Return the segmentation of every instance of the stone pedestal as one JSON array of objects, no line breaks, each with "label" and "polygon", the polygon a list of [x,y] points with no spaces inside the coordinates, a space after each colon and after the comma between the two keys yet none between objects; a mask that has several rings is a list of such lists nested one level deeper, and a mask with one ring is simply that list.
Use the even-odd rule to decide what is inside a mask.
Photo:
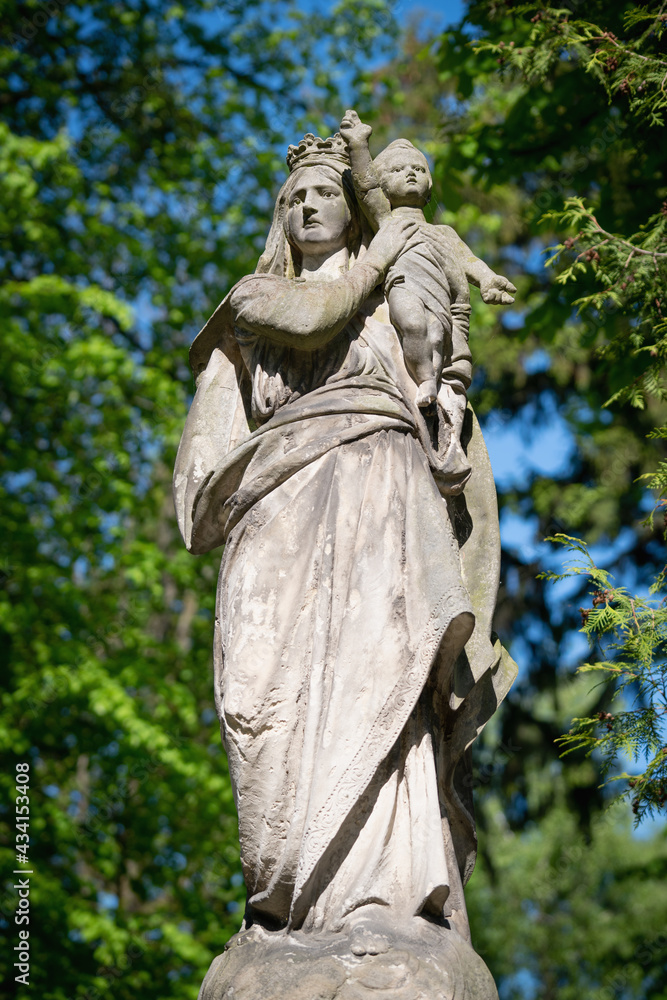
[{"label": "stone pedestal", "polygon": [[223,953],[215,958],[200,990],[199,1000],[498,1000],[498,994],[490,972],[470,944],[454,932],[420,919],[413,934],[379,938],[375,947],[369,940],[367,953],[358,955],[352,952],[362,950],[348,934],[268,932],[258,927],[240,933],[231,940]]}]

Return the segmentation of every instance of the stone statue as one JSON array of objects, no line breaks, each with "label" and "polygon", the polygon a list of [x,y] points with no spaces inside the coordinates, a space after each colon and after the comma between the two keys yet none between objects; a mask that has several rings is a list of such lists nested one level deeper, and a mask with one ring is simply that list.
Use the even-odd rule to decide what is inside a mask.
[{"label": "stone statue", "polygon": [[[289,176],[279,193],[267,244],[255,270],[230,291],[193,343],[190,356],[198,385],[177,457],[173,491],[180,528],[189,551],[198,554],[225,544],[219,579],[214,649],[215,695],[238,813],[247,906],[242,929],[213,963],[200,992],[200,1000],[420,1000],[493,1000],[498,996],[490,974],[471,946],[463,890],[476,859],[470,747],[513,681],[517,668],[491,631],[500,561],[496,497],[488,456],[471,407],[458,424],[440,388],[428,407],[422,405],[400,322],[387,305],[386,280],[402,253],[429,239],[413,215],[385,211],[370,225],[344,136],[324,140],[309,134],[287,153]],[[452,313],[440,285],[438,382],[460,378],[452,342]],[[455,251],[447,266],[470,275]]]},{"label": "stone statue", "polygon": [[[367,145],[372,128],[361,122],[355,110],[348,110],[341,123],[341,135],[347,140],[355,191],[374,232],[390,213],[411,218],[419,225],[418,237],[409,243],[386,275],[384,287],[391,322],[401,337],[407,366],[418,385],[416,401],[420,407],[430,406],[440,393],[443,403],[447,398],[454,428],[460,435],[466,406],[466,392],[471,380],[471,358],[468,343],[470,309],[468,281],[478,286],[484,302],[509,304],[513,302],[514,285],[476,257],[450,226],[427,224],[422,210],[431,198],[432,181],[426,157],[406,139],[393,141],[373,162]],[[447,349],[447,340],[451,340],[446,379],[441,382],[443,363]]]}]

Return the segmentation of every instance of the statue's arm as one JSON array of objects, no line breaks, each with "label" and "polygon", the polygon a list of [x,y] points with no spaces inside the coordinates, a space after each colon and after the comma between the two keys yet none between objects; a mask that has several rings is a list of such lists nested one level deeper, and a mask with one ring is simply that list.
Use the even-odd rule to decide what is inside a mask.
[{"label": "statue's arm", "polygon": [[348,146],[351,165],[351,171],[356,194],[366,217],[375,232],[384,220],[391,215],[391,204],[381,188],[378,176],[372,161],[367,143],[352,142]]},{"label": "statue's arm", "polygon": [[264,275],[249,277],[240,283],[231,294],[229,302],[235,325],[279,344],[311,351],[325,345],[335,337],[359,309],[375,287],[383,281],[387,270],[417,230],[417,225],[405,219],[391,219],[377,233],[364,257],[345,274],[333,281],[308,281],[298,282],[278,276]]},{"label": "statue's arm", "polygon": [[368,138],[372,132],[371,127],[363,123],[355,111],[349,109],[341,121],[340,132],[347,143],[355,192],[365,214],[374,231],[391,215],[391,204],[382,190],[377,172],[370,154]]},{"label": "statue's arm", "polygon": [[464,271],[469,282],[478,287],[487,279],[494,276],[495,272],[483,261],[477,257],[451,226],[444,225],[439,227],[441,233],[453,250]]},{"label": "statue's arm", "polygon": [[516,287],[505,277],[497,274],[483,261],[477,257],[451,226],[441,226],[439,228],[443,236],[454,251],[460,263],[469,282],[480,289],[483,300],[488,303],[503,304],[511,304],[514,300],[513,295],[516,291]]},{"label": "statue's arm", "polygon": [[276,343],[311,351],[325,345],[334,338],[357,311],[374,288],[383,281],[385,269],[377,261],[365,259],[338,280],[326,282],[322,281],[296,282],[282,277],[262,276],[248,279],[232,293],[230,304],[235,324],[240,327]]}]

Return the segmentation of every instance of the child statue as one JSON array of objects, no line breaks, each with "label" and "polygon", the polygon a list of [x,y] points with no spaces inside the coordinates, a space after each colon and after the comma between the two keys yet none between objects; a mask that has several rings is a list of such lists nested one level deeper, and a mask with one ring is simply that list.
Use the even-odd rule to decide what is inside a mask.
[{"label": "child statue", "polygon": [[508,279],[497,274],[475,255],[450,226],[429,224],[425,219],[423,209],[430,199],[432,182],[426,157],[407,140],[399,139],[391,143],[372,161],[368,145],[371,127],[361,121],[355,110],[347,110],[340,126],[340,132],[348,146],[353,182],[358,199],[375,232],[388,215],[404,215],[415,219],[420,229],[387,273],[385,287],[391,321],[401,336],[406,366],[418,386],[416,402],[422,409],[433,403],[438,395],[451,420],[454,433],[460,435],[472,371],[468,340],[470,309],[468,282],[478,286],[485,303],[511,304],[516,288]]}]

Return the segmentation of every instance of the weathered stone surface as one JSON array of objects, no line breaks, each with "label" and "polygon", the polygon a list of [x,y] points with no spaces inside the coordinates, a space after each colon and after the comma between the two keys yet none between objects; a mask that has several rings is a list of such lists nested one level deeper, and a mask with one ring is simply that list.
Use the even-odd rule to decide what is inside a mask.
[{"label": "weathered stone surface", "polygon": [[372,161],[368,146],[371,128],[362,122],[355,111],[348,109],[341,123],[341,135],[347,141],[355,192],[374,231],[388,218],[399,216],[414,221],[419,228],[387,273],[384,286],[392,322],[401,336],[407,367],[418,385],[416,400],[418,407],[429,407],[439,396],[451,419],[456,436],[460,436],[465,409],[465,393],[470,384],[472,361],[468,345],[470,305],[468,282],[478,285],[485,303],[513,303],[514,285],[477,258],[450,226],[427,224],[423,210],[431,196],[432,183],[427,159],[409,140],[396,139]]},{"label": "weathered stone surface", "polygon": [[367,148],[368,129],[349,111],[340,135],[324,141],[308,135],[288,153],[289,177],[278,197],[273,222],[257,271],[233,287],[192,345],[191,358],[198,385],[178,454],[173,488],[179,525],[189,551],[202,554],[224,543],[216,610],[214,690],[238,813],[242,863],[248,898],[244,929],[210,968],[200,1000],[498,1000],[492,978],[470,944],[463,890],[476,859],[470,747],[515,679],[516,667],[491,631],[499,569],[499,530],[493,475],[480,430],[465,397],[470,377],[468,281],[479,285],[486,301],[510,301],[513,285],[478,260],[452,230],[427,224],[421,211],[430,183],[425,159],[408,142],[395,143],[373,163]]},{"label": "weathered stone surface", "polygon": [[236,936],[225,951],[214,960],[199,992],[199,1000],[345,1000],[499,1000],[496,988],[488,969],[469,944],[452,931],[443,935],[436,928],[426,925],[418,936],[401,940],[396,934],[387,950],[379,954],[356,956],[350,952],[350,939],[342,935],[310,935],[282,932],[270,934],[257,927]]}]

